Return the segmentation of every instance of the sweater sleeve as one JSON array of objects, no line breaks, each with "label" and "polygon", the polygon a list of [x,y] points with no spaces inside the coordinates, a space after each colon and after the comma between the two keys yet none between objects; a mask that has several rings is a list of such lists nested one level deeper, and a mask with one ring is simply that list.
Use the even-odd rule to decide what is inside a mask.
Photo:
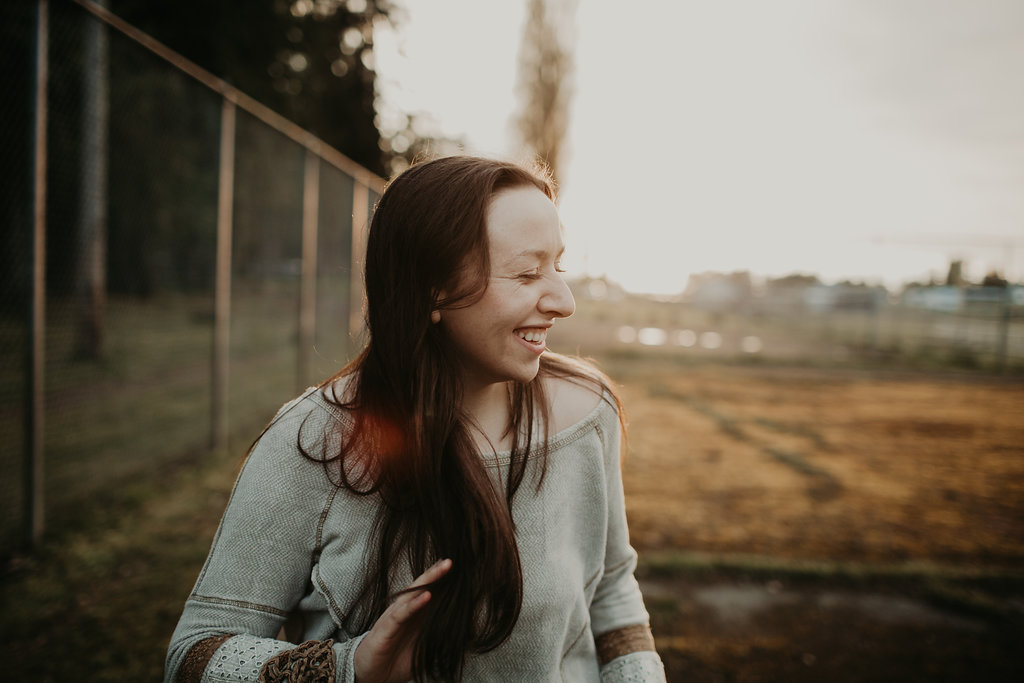
[{"label": "sweater sleeve", "polygon": [[621,429],[617,413],[609,406],[605,419],[600,420],[603,447],[608,515],[604,570],[590,608],[591,626],[598,645],[602,675],[602,681],[611,682],[642,680],[647,681],[664,681],[664,672],[650,636],[649,619],[634,572],[637,564],[637,554],[630,544],[626,517],[621,467]]},{"label": "sweater sleeve", "polygon": [[239,475],[209,553],[170,642],[165,667],[165,682],[218,681],[272,681],[293,679],[297,671],[305,672],[303,680],[328,681],[355,681],[350,662],[358,639],[335,644],[331,640],[311,641],[299,645],[276,639],[287,617],[310,590],[311,568],[319,540],[319,528],[332,500],[332,488],[321,465],[303,458],[297,447],[299,430],[310,411],[288,411],[286,407],[252,450]]}]

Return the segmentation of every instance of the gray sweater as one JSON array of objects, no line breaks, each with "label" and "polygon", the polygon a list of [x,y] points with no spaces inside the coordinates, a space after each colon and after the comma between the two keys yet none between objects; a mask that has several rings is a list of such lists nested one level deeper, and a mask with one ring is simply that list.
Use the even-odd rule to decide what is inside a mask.
[{"label": "gray sweater", "polygon": [[[333,640],[337,681],[354,682],[353,654],[363,634],[346,632],[342,625],[362,585],[372,524],[379,508],[375,496],[358,496],[331,484],[322,466],[303,457],[296,449],[300,427],[304,436],[349,427],[349,416],[313,388],[284,406],[248,458],[240,474],[205,563],[170,642],[164,680],[173,682],[195,644],[220,635],[221,639],[201,678],[210,681],[256,681],[265,661],[296,645],[277,639],[288,615],[300,614],[301,632],[295,642]],[[548,469],[539,493],[534,485],[537,463],[532,463],[514,501],[513,513],[524,574],[524,594],[521,615],[509,640],[491,652],[467,657],[466,681],[537,681],[664,680],[660,662],[652,651],[621,656],[600,670],[594,636],[649,621],[634,574],[636,555],[628,540],[619,461],[620,428],[617,414],[610,401],[601,400],[585,419],[549,438]],[[496,481],[507,471],[508,453],[486,456]],[[404,586],[414,577],[399,575],[396,585]]]}]

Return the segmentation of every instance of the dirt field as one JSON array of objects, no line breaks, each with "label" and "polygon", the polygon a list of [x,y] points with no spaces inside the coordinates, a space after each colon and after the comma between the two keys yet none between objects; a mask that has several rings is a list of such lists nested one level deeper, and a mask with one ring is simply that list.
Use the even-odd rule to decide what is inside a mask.
[{"label": "dirt field", "polygon": [[1024,553],[1024,384],[929,379],[924,377],[889,378],[851,373],[718,366],[682,368],[675,372],[631,377],[622,392],[630,420],[630,451],[626,465],[626,482],[634,543],[641,549],[675,548],[784,557],[881,562],[912,560],[1022,566]]},{"label": "dirt field", "polygon": [[1020,382],[959,377],[731,366],[688,366],[653,360],[609,368],[621,382],[630,420],[630,450],[624,471],[632,539],[650,568],[642,578],[658,641],[672,680],[1019,680],[1024,668],[1018,645],[1024,635],[1024,598],[1019,577],[1024,564],[1024,387]]}]

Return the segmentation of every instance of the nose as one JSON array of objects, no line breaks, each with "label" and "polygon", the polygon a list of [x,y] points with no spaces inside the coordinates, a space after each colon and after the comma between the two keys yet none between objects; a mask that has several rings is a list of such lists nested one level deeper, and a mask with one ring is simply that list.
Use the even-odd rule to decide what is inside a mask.
[{"label": "nose", "polygon": [[538,303],[540,311],[553,318],[567,318],[575,312],[575,303],[573,295],[566,282],[558,274],[554,274],[549,280],[550,285]]}]

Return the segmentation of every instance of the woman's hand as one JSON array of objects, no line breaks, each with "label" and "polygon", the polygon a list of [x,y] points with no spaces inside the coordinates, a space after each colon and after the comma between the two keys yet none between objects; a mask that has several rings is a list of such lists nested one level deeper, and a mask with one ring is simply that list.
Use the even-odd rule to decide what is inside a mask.
[{"label": "woman's hand", "polygon": [[[420,589],[401,593],[377,620],[366,636],[358,646],[354,654],[355,675],[357,683],[405,683],[412,678],[412,659],[413,647],[419,628],[419,621],[415,617],[431,598],[429,590]],[[443,559],[433,565],[413,581],[408,588],[412,589],[437,581],[450,570],[452,563],[450,559]]]}]

